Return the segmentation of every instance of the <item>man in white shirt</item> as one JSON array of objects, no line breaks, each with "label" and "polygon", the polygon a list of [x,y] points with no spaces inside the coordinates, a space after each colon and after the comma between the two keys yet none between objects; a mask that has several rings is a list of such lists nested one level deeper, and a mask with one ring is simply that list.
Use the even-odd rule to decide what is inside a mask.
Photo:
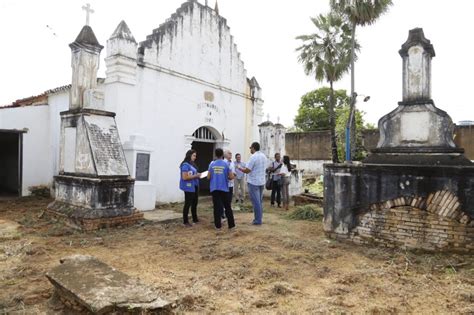
[{"label": "man in white shirt", "polygon": [[238,153],[235,156],[235,163],[234,161],[236,175],[234,181],[234,194],[236,197],[236,204],[239,200],[242,205],[245,194],[245,173],[241,172],[239,168],[244,168],[246,167],[246,163],[242,162],[241,159],[241,155],[242,154]]},{"label": "man in white shirt", "polygon": [[267,158],[260,150],[260,145],[258,142],[254,142],[250,147],[250,151],[252,155],[246,167],[240,167],[239,169],[244,173],[248,174],[247,179],[247,183],[249,195],[253,205],[254,215],[253,225],[261,225],[263,217],[263,194],[265,182],[265,171],[267,162]]}]

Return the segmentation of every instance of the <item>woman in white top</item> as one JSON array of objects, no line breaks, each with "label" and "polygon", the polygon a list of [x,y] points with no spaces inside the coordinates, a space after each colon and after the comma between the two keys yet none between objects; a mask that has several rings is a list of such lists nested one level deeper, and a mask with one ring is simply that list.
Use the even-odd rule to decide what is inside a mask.
[{"label": "woman in white top", "polygon": [[291,166],[289,156],[284,155],[283,160],[283,164],[281,168],[280,173],[277,175],[281,175],[281,181],[282,187],[281,185],[282,192],[283,206],[284,206],[286,210],[288,210],[290,198],[289,197],[289,188],[291,172]]}]

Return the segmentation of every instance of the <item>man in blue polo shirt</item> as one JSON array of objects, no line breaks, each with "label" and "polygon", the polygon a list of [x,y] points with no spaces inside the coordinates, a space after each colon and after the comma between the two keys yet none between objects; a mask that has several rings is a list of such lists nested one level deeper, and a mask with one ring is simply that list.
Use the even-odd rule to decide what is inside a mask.
[{"label": "man in blue polo shirt", "polygon": [[208,172],[208,178],[210,181],[210,188],[213,201],[214,223],[217,230],[221,230],[221,213],[222,209],[224,207],[229,229],[233,229],[235,225],[233,214],[228,196],[229,188],[229,180],[234,180],[234,175],[229,168],[229,164],[223,160],[224,151],[218,147],[215,151],[216,160],[210,164]]}]

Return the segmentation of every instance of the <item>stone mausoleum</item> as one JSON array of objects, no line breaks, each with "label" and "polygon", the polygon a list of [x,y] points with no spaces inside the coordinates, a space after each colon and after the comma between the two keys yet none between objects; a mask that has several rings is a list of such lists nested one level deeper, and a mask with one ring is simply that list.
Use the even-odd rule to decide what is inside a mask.
[{"label": "stone mausoleum", "polygon": [[410,30],[408,38],[399,51],[403,61],[403,98],[397,108],[379,120],[380,138],[376,149],[360,164],[326,164],[324,168],[324,230],[329,237],[348,240],[363,244],[375,243],[393,247],[415,248],[429,250],[448,250],[469,252],[474,250],[474,165],[463,154],[464,150],[455,146],[453,139],[453,123],[448,114],[436,107],[431,97],[431,61],[435,54],[434,46],[425,37],[422,28]]}]

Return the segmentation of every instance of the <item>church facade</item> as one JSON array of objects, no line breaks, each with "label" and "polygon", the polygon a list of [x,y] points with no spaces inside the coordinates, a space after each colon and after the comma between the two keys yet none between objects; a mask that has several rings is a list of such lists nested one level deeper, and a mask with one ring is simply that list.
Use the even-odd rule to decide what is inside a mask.
[{"label": "church facade", "polygon": [[[106,77],[98,80],[99,98],[103,95],[102,109],[116,113],[116,119],[120,137],[125,149],[130,148],[134,154],[126,153],[130,173],[136,180],[136,190],[145,188],[156,202],[171,202],[183,200],[183,193],[178,189],[179,165],[187,150],[194,148],[198,154],[198,165],[201,171],[206,169],[213,156],[213,150],[217,147],[227,148],[248,158],[250,143],[259,139],[258,127],[263,117],[262,91],[256,79],[249,79],[226,20],[209,7],[192,0],[182,4],[174,14],[141,42],[137,42],[124,21],[120,23],[107,42],[105,59]],[[19,195],[28,195],[30,187],[38,185],[52,185],[54,176],[59,172],[60,113],[68,109],[70,98],[70,86],[64,86],[27,99],[20,100],[6,107],[0,107],[0,145],[8,149],[0,153],[0,160],[6,167],[0,168],[0,191],[17,191]],[[207,188],[204,180],[203,189]]]}]

